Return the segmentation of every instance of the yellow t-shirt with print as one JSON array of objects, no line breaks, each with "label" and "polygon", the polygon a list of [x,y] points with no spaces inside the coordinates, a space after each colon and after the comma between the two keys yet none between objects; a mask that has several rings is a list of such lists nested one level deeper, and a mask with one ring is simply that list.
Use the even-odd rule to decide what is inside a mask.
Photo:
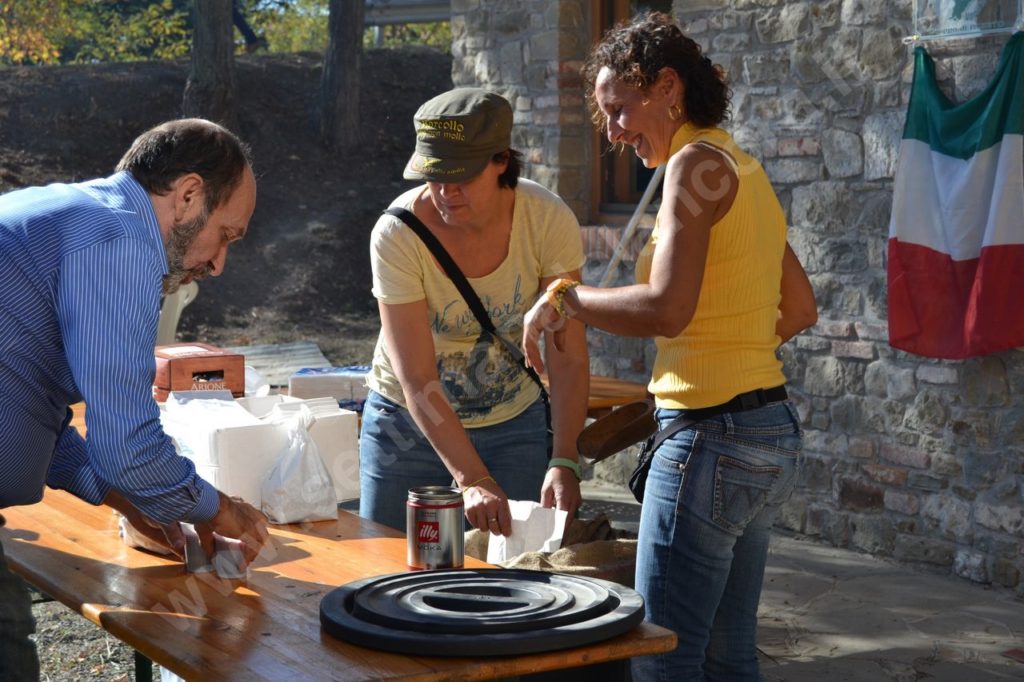
[{"label": "yellow t-shirt with print", "polygon": [[[782,366],[776,354],[780,339],[774,332],[781,298],[780,286],[787,227],[785,216],[760,162],[741,151],[726,132],[718,128],[699,128],[688,122],[675,133],[670,147],[673,155],[689,143],[705,143],[724,151],[733,162],[739,181],[738,190],[730,210],[712,226],[703,279],[694,316],[679,336],[655,338],[657,351],[649,389],[660,408],[692,409],[722,404],[738,394],[761,388],[771,388],[785,383]],[[660,227],[656,225],[636,264],[637,282],[648,282]]]},{"label": "yellow t-shirt with print", "polygon": [[[466,428],[499,424],[521,413],[539,398],[539,389],[501,343],[486,336],[459,292],[418,236],[399,219],[385,213],[378,219],[371,236],[372,294],[383,304],[401,304],[426,299],[428,311],[427,324],[432,335],[439,378],[451,405]],[[581,235],[575,215],[561,199],[537,183],[521,178],[516,187],[509,251],[504,261],[492,272],[482,277],[468,279],[501,335],[518,346],[522,337],[524,315],[539,295],[539,280],[582,268],[584,260]],[[368,387],[393,402],[405,407],[405,398],[382,335],[377,340]],[[422,185],[399,196],[391,205],[409,209],[425,189]]]}]

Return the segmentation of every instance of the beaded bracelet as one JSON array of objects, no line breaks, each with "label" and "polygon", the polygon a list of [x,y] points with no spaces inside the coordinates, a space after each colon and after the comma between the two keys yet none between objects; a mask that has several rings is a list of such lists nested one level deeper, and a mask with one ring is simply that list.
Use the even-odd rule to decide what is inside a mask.
[{"label": "beaded bracelet", "polygon": [[558,278],[549,284],[545,294],[548,301],[561,317],[572,317],[572,311],[567,311],[564,300],[568,291],[580,285],[580,282],[566,278]]}]

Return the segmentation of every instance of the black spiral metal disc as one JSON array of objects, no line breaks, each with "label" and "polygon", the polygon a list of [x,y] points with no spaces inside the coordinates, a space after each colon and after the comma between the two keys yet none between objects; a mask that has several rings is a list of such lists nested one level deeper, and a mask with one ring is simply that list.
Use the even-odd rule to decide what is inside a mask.
[{"label": "black spiral metal disc", "polygon": [[499,656],[535,653],[585,645],[626,633],[644,620],[643,598],[630,588],[599,579],[536,571],[509,569],[450,569],[391,574],[353,582],[330,591],[320,602],[320,620],[325,631],[337,638],[366,647],[415,655],[460,656]]}]

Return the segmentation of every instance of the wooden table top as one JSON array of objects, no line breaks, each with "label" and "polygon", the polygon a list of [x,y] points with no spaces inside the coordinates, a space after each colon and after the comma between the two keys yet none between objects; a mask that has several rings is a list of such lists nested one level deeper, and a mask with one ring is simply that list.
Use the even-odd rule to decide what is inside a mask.
[{"label": "wooden table top", "polygon": [[[127,547],[119,539],[115,517],[109,508],[91,506],[64,492],[48,490],[40,504],[4,509],[8,525],[0,529],[0,537],[10,566],[36,587],[97,624],[154,661],[184,678],[266,680],[323,679],[346,680],[483,680],[592,664],[670,650],[676,645],[674,633],[647,623],[619,637],[584,647],[513,657],[481,658],[438,658],[395,654],[354,646],[321,631],[318,607],[323,596],[336,586],[371,576],[405,571],[406,538],[393,530],[342,511],[337,521],[272,527],[272,548],[255,562],[246,581],[219,580],[214,574],[186,574],[181,563]],[[488,567],[483,563],[467,558],[467,567]]]},{"label": "wooden table top", "polygon": [[[588,406],[588,416],[595,418],[602,416],[615,408],[635,401],[644,400],[647,396],[647,385],[612,377],[597,375],[591,375],[589,381]],[[541,378],[545,386],[549,386],[547,375],[542,373]]]},{"label": "wooden table top", "polygon": [[603,408],[617,407],[627,403],[645,399],[648,385],[605,376],[591,375],[588,402],[588,408],[592,410]]}]

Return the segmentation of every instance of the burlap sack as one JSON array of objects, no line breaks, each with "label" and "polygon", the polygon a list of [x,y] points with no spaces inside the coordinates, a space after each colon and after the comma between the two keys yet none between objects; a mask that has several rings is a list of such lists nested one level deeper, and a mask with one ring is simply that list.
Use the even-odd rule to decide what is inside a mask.
[{"label": "burlap sack", "polygon": [[[632,587],[634,583],[636,552],[636,539],[617,537],[620,533],[611,527],[606,517],[602,514],[588,521],[573,520],[563,537],[563,547],[555,552],[526,552],[499,564],[505,568],[529,569],[600,578]],[[482,560],[486,560],[489,534],[473,529],[465,534],[465,551],[467,555]]]}]

